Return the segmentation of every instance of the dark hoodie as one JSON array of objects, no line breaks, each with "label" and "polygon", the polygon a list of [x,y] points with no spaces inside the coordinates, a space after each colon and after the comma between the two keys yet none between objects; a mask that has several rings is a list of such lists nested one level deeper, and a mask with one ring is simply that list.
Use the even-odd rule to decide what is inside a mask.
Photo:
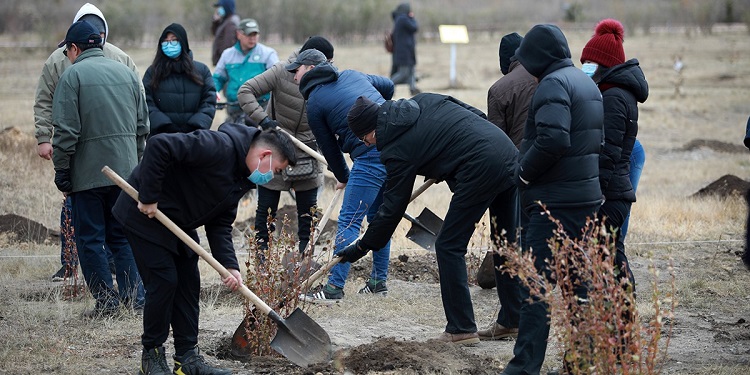
[{"label": "dark hoodie", "polygon": [[[201,130],[190,133],[160,134],[150,139],[142,160],[132,173],[128,181],[139,193],[140,201],[147,204],[156,202],[160,210],[197,241],[198,237],[195,229],[205,225],[206,234],[213,257],[226,268],[239,269],[232,241],[232,224],[235,220],[238,202],[246,192],[255,187],[247,178],[251,173],[244,162],[251,143],[261,132],[257,129],[238,124],[224,123],[217,131]],[[119,197],[113,209],[114,216],[125,227],[140,237],[161,244],[170,249],[175,249],[180,240],[158,221],[140,213],[134,200],[123,192]]]},{"label": "dark hoodie", "polygon": [[394,66],[412,66],[416,65],[416,55],[415,51],[416,43],[415,35],[418,30],[418,24],[415,18],[409,16],[411,9],[409,3],[401,3],[392,14],[394,25],[392,33],[393,48],[392,57],[392,62]]},{"label": "dark hoodie", "polygon": [[354,70],[345,70],[339,73],[336,68],[328,63],[324,63],[316,66],[304,75],[300,81],[300,91],[307,102],[307,111],[308,125],[315,135],[316,141],[331,170],[338,181],[347,183],[349,175],[349,169],[342,153],[348,153],[352,160],[371,149],[358,139],[348,127],[347,114],[354,103],[359,96],[364,96],[376,103],[380,104],[393,97],[394,89],[393,81],[385,77],[365,74]]},{"label": "dark hoodie", "polygon": [[632,59],[622,64],[602,70],[598,85],[603,97],[604,115],[604,127],[605,143],[601,151],[599,162],[600,183],[602,191],[607,200],[623,200],[635,202],[636,196],[631,184],[629,176],[630,168],[630,156],[638,131],[638,122],[639,114],[637,105],[646,101],[648,97],[648,85],[637,59]]},{"label": "dark hoodie", "polygon": [[529,184],[519,182],[522,208],[534,209],[539,201],[551,208],[560,207],[581,207],[600,204],[602,197],[599,181],[599,153],[603,138],[603,111],[601,94],[592,80],[572,63],[567,41],[560,29],[553,25],[536,25],[526,34],[516,54],[518,60],[528,72],[540,80],[531,102],[520,150],[518,175]]},{"label": "dark hoodie", "polygon": [[417,175],[446,181],[454,193],[450,206],[456,208],[467,207],[483,201],[490,202],[496,195],[512,186],[517,154],[516,148],[510,139],[494,125],[486,120],[481,111],[449,96],[429,93],[422,93],[412,98],[386,102],[380,106],[375,131],[377,145],[387,172],[383,201],[374,220],[369,224],[367,232],[361,241],[363,248],[379,249],[389,240],[407,207]]}]

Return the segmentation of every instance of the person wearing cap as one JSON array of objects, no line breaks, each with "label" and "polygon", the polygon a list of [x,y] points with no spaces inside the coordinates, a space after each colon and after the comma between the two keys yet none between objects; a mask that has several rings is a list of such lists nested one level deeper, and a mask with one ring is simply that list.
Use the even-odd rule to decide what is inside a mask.
[{"label": "person wearing cap", "polygon": [[149,110],[151,136],[161,133],[190,132],[199,129],[210,129],[216,109],[216,93],[211,72],[205,64],[194,60],[186,31],[182,25],[174,23],[166,27],[159,38],[156,53],[152,63],[147,70],[143,78],[143,84],[146,91],[146,98]]},{"label": "person wearing cap", "polygon": [[[33,108],[35,124],[35,136],[37,140],[37,152],[40,157],[51,161],[53,148],[51,142],[53,130],[52,121],[52,106],[55,90],[60,77],[64,70],[72,64],[63,53],[65,47],[59,47],[49,56],[45,62],[38,80]],[[94,4],[86,3],[77,12],[72,22],[86,20],[97,28],[103,40],[102,50],[105,57],[121,62],[127,66],[140,78],[139,72],[133,60],[124,52],[114,45],[106,41],[109,34],[108,24],[101,11]],[[66,277],[73,276],[73,267],[77,267],[78,259],[70,259],[71,255],[66,256],[65,249],[73,248],[70,242],[75,242],[75,233],[70,236],[61,236],[61,260],[62,266],[52,277],[52,281],[61,281]],[[61,231],[68,226],[72,227],[76,226],[69,216],[66,221],[66,212],[71,210],[70,199],[66,198],[62,208],[60,221]],[[114,269],[112,260],[110,255],[110,266]]]},{"label": "person wearing cap", "polygon": [[[294,74],[286,70],[285,66],[295,61],[299,53],[312,49],[321,50],[329,63],[333,58],[334,48],[328,40],[320,36],[312,36],[304,43],[299,51],[295,50],[286,61],[280,61],[264,72],[245,82],[238,91],[238,98],[241,108],[252,121],[259,124],[263,128],[279,127],[313,149],[317,149],[315,138],[308,124],[305,102],[294,79]],[[297,231],[299,243],[298,247],[301,254],[308,247],[312,220],[312,210],[317,204],[318,190],[323,182],[322,170],[315,160],[297,147],[297,160],[306,160],[314,166],[313,171],[308,178],[296,180],[285,179],[283,174],[275,175],[271,182],[258,188],[258,198],[255,221],[256,239],[260,250],[268,249],[268,232],[275,230],[274,224],[268,225],[269,208],[271,217],[275,218],[282,191],[294,190],[295,201],[297,209]],[[258,98],[271,93],[271,100],[266,111],[258,102]]]},{"label": "person wearing cap", "polygon": [[237,40],[236,32],[240,21],[239,15],[235,14],[235,0],[220,0],[214,4],[215,11],[212,17],[211,32],[214,37],[212,44],[212,65],[216,66],[220,58],[223,51],[228,48],[233,46]]},{"label": "person wearing cap", "polygon": [[[73,220],[76,224],[76,243],[83,275],[89,289],[96,302],[95,307],[87,316],[95,317],[115,314],[120,304],[142,309],[144,301],[143,286],[129,245],[119,224],[112,218],[111,209],[120,191],[119,187],[101,173],[102,167],[108,166],[121,175],[128,176],[142,154],[149,129],[147,122],[148,112],[139,84],[140,80],[125,64],[104,57],[99,30],[87,21],[77,21],[68,29],[65,39],[59,46],[66,49],[62,52],[72,63],[60,77],[53,101],[52,122],[54,129],[52,158],[55,169],[55,184],[60,191],[71,197]],[[105,243],[111,251],[115,260],[118,291],[115,291],[108,263]]]},{"label": "person wearing cap", "polygon": [[[527,117],[528,107],[537,84],[536,79],[527,72],[517,60],[514,55],[523,38],[516,32],[503,36],[499,45],[499,57],[500,69],[503,76],[499,79],[489,88],[487,98],[488,113],[486,118],[507,134],[514,144],[518,148],[523,137],[523,130]],[[478,331],[481,340],[498,340],[517,336],[521,299],[517,281],[508,274],[500,271],[506,259],[494,250],[486,255],[491,258],[492,268],[480,267],[477,276],[477,280],[483,279],[494,280],[491,286],[497,286],[497,291],[500,302],[500,308],[496,320],[489,324],[488,328]],[[497,228],[493,223],[500,217],[509,213],[492,203],[489,208],[490,214],[490,228],[492,240],[495,246],[498,238]]]},{"label": "person wearing cap", "polygon": [[[541,24],[533,27],[524,37],[515,53],[516,58],[525,69],[539,81],[529,106],[515,179],[518,186],[522,211],[520,223],[523,229],[521,241],[522,249],[531,252],[536,270],[554,286],[549,263],[553,259],[549,241],[559,226],[548,217],[554,217],[572,240],[580,240],[587,218],[594,218],[603,199],[599,183],[599,156],[603,134],[603,110],[601,94],[591,79],[573,64],[567,40],[557,25]],[[532,299],[528,288],[521,286],[522,303],[520,313],[518,336],[514,348],[514,355],[502,374],[539,374],[544,360],[550,326],[547,302]],[[587,289],[582,285],[574,291],[579,298],[586,299]]]},{"label": "person wearing cap", "polygon": [[[300,53],[293,63],[287,65],[286,69],[295,74],[294,78],[303,97],[307,102],[307,119],[319,148],[338,182],[337,189],[345,189],[342,205],[339,214],[334,254],[339,252],[358,237],[365,215],[371,223],[382,201],[386,172],[380,158],[380,152],[372,145],[366,145],[348,128],[347,113],[359,96],[365,96],[378,104],[392,98],[394,91],[393,81],[385,77],[365,74],[354,70],[339,71],[329,62],[323,53],[313,48]],[[305,300],[316,303],[334,303],[343,299],[345,284],[351,264],[343,263],[333,266],[327,284],[300,296]],[[386,241],[373,256],[373,264],[370,278],[358,292],[364,294],[387,294],[386,284],[390,255],[390,241]],[[344,156],[347,152],[353,163],[350,171]]]},{"label": "person wearing cap", "polygon": [[623,45],[624,37],[624,28],[619,21],[612,19],[604,19],[596,25],[594,35],[584,47],[581,56],[582,69],[594,80],[602,94],[604,110],[604,142],[599,160],[599,182],[606,201],[599,209],[599,216],[607,219],[604,223],[614,236],[616,251],[614,259],[616,269],[621,269],[616,278],[628,280],[630,288],[635,292],[635,280],[629,266],[621,234],[622,226],[636,197],[630,178],[630,159],[638,131],[638,104],[646,101],[648,97],[648,84],[636,58],[626,61]]},{"label": "person wearing cap", "polygon": [[[279,61],[277,53],[274,49],[258,42],[260,29],[257,22],[253,19],[248,18],[241,21],[236,32],[238,41],[231,47],[224,50],[216,66],[213,77],[217,92],[222,91],[227,102],[227,121],[235,123],[245,123],[246,116],[237,102],[237,94],[240,87],[243,83],[270,68]],[[265,108],[270,97],[268,94],[258,98],[260,104]]]},{"label": "person wearing cap", "polygon": [[516,167],[518,151],[506,134],[487,120],[481,111],[452,97],[433,93],[421,93],[409,99],[388,100],[379,105],[365,97],[358,97],[347,116],[349,129],[367,146],[376,146],[387,173],[382,203],[361,239],[338,253],[345,264],[356,261],[369,252],[383,246],[392,235],[407,207],[417,175],[445,181],[453,193],[443,224],[435,243],[442,301],[447,324],[437,340],[462,345],[471,345],[479,342],[469,287],[465,257],[468,244],[478,222],[492,203],[507,214],[497,217],[496,226],[514,243],[518,224],[517,189],[512,178]]}]

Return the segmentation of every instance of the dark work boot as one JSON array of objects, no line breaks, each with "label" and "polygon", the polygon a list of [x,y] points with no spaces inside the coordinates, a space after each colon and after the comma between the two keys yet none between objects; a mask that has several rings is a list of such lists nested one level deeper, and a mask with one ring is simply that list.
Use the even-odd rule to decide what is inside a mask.
[{"label": "dark work boot", "polygon": [[182,356],[173,355],[174,363],[174,374],[181,375],[229,375],[233,374],[230,370],[212,366],[208,364],[199,352],[199,348],[195,347],[194,349],[188,351]]},{"label": "dark work boot", "polygon": [[170,375],[171,373],[168,365],[166,361],[165,352],[163,346],[159,346],[148,350],[144,348],[142,354],[142,362],[139,374],[144,375]]}]

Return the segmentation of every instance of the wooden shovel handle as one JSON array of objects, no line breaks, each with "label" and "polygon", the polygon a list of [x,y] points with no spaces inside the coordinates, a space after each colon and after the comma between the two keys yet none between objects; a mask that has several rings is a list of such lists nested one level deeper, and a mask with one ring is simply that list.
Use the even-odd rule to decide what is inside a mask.
[{"label": "wooden shovel handle", "polygon": [[[170,219],[158,209],[154,217],[179,238],[218,272],[224,278],[231,276],[228,270],[222,265],[208,252]],[[102,172],[138,203],[138,191],[134,188],[125,180],[107,166],[103,166]],[[240,283],[239,292],[248,299],[262,312],[266,315],[273,316],[278,316],[269,306],[249,289],[244,283]]]},{"label": "wooden shovel handle", "polygon": [[332,212],[336,205],[336,203],[343,193],[344,189],[337,189],[334,194],[322,217],[316,226],[314,231],[311,235],[312,240],[309,241],[305,250],[306,254],[314,245],[314,243],[317,238],[322,232],[331,216]]},{"label": "wooden shovel handle", "polygon": [[322,155],[299,140],[280,127],[275,128],[281,133],[286,134],[292,141],[295,145],[320,162],[325,165],[328,166],[326,159]]},{"label": "wooden shovel handle", "polygon": [[[327,263],[317,271],[301,284],[301,290],[306,291],[312,285],[316,282],[334,266],[340,262],[341,258],[336,256]],[[437,181],[434,179],[429,179],[416,190],[413,193],[410,197],[409,202],[413,201],[415,199],[420,195],[428,188]]]}]

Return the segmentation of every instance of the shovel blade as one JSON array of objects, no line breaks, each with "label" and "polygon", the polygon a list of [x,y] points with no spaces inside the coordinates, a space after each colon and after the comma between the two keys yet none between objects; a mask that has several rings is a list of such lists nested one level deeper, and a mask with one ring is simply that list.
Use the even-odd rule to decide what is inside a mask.
[{"label": "shovel blade", "polygon": [[331,360],[332,350],[330,338],[325,330],[300,309],[296,308],[288,318],[277,321],[278,329],[276,334],[271,343],[271,347],[276,351],[300,367],[305,367],[311,364],[327,362]]},{"label": "shovel blade", "polygon": [[427,208],[424,208],[422,212],[414,219],[430,230],[428,231],[419,226],[413,223],[409,231],[407,232],[406,237],[425,249],[429,251],[435,251],[435,247],[436,235],[432,234],[438,234],[441,229],[443,224],[443,220]]}]

